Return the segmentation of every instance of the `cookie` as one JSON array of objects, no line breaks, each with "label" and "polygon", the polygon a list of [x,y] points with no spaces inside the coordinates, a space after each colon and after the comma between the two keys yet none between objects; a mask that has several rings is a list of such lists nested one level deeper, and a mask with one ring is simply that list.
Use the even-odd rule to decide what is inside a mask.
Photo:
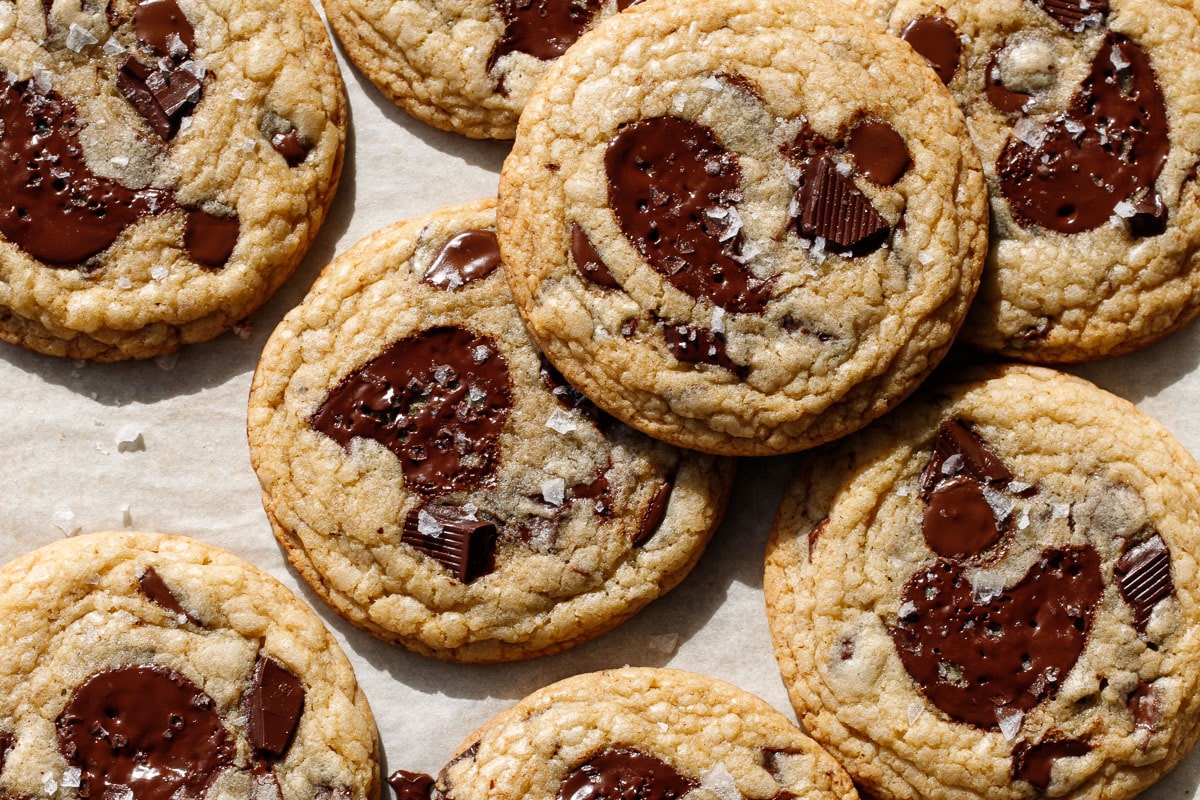
[{"label": "cookie", "polygon": [[375,800],[379,795],[378,748],[373,717],[345,656],[317,616],[276,580],[231,554],[197,541],[155,533],[97,533],[63,540],[18,558],[0,570],[0,615],[6,621],[0,634],[0,796],[12,798],[177,800],[182,797],[269,800]]},{"label": "cookie", "polygon": [[950,796],[1014,800],[1039,796],[1124,800],[1138,794],[1174,766],[1198,738],[1200,618],[1196,580],[1200,510],[1200,467],[1162,427],[1127,402],[1076,378],[1034,366],[963,369],[858,435],[811,454],[784,500],[768,548],[764,586],[773,641],[786,685],[801,721],[871,795],[884,799]]},{"label": "cookie", "polygon": [[304,302],[284,319],[264,349],[251,391],[248,425],[252,460],[263,487],[264,505],[292,565],[339,613],[369,633],[435,658],[472,662],[509,660],[559,651],[611,628],[678,583],[695,563],[724,511],[733,472],[732,462],[679,450],[636,433],[603,414],[565,383],[529,341],[507,289],[494,233],[494,201],[481,201],[392,226],[365,239],[329,265]]},{"label": "cookie", "polygon": [[500,181],[499,235],[512,290],[532,335],[563,375],[605,410],[646,433],[681,446],[724,454],[761,455],[799,450],[850,432],[891,407],[914,388],[948,349],[975,291],[986,247],[986,211],[981,170],[953,99],[910,49],[852,11],[814,0],[737,0],[731,3],[648,1],[603,21],[560,58],[531,98]]},{"label": "cookie", "polygon": [[960,102],[986,172],[991,207],[992,244],[979,294],[963,331],[964,339],[982,349],[1038,363],[1074,362],[1133,351],[1166,335],[1192,319],[1200,308],[1200,189],[1196,180],[1200,146],[1200,77],[1193,68],[1200,43],[1200,22],[1191,5],[1159,0],[1005,0],[990,3],[899,0],[890,14],[889,27],[929,58]]},{"label": "cookie", "polygon": [[386,96],[412,116],[432,126],[476,138],[512,139],[526,99],[550,64],[598,20],[625,8],[637,0],[398,0],[388,3],[359,0],[330,0],[324,4],[329,21],[351,60]]},{"label": "cookie", "polygon": [[0,4],[0,261],[0,338],[46,354],[105,361],[153,356],[219,335],[259,307],[291,273],[314,238],[335,192],[341,167],[346,124],[344,91],[327,35],[314,9],[306,1],[112,0],[104,3],[22,2]]},{"label": "cookie", "polygon": [[[519,796],[533,800],[631,797],[676,800],[692,792],[693,799],[740,797],[750,800],[836,800],[856,797],[850,779],[837,763],[789,720],[756,696],[723,681],[675,669],[626,668],[573,676],[535,692],[473,734],[435,780],[433,796],[447,800]],[[400,783],[407,786],[418,779],[410,773]]]}]

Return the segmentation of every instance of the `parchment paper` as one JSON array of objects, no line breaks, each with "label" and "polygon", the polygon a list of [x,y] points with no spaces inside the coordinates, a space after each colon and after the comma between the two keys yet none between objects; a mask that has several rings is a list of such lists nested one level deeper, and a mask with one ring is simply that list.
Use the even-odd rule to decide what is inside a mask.
[{"label": "parchment paper", "polygon": [[[0,558],[2,562],[69,534],[129,528],[189,535],[221,546],[265,569],[303,597],[331,627],[353,663],[376,716],[384,752],[384,775],[397,768],[434,772],[477,727],[533,690],[568,675],[623,665],[668,665],[719,677],[754,692],[794,720],[770,647],[761,591],[762,557],[770,522],[797,458],[743,459],[729,513],[699,565],[680,587],[611,633],[558,656],[507,665],[461,666],[431,661],[363,635],[327,608],[287,566],[264,515],[245,440],[246,399],[254,367],[265,339],[284,314],[301,300],[323,265],[367,234],[392,222],[495,193],[498,173],[509,144],[474,141],[430,128],[400,112],[347,63],[339,49],[351,107],[351,128],[340,189],[317,243],[293,278],[242,330],[162,359],[134,363],[93,364],[43,357],[0,342]],[[1200,454],[1200,412],[1194,399],[1200,389],[1200,327],[1193,325],[1146,351],[1073,370],[1134,402],[1164,423],[1193,454]],[[1193,798],[1200,780],[1199,751],[1144,796],[1153,800]]]}]

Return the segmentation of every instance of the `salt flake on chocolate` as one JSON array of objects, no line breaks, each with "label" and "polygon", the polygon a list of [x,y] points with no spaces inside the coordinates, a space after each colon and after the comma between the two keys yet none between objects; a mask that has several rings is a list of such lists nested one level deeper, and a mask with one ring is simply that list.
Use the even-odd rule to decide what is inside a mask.
[{"label": "salt flake on chocolate", "polygon": [[998,573],[985,570],[979,570],[971,577],[972,593],[972,598],[976,603],[985,604],[1000,596],[1003,592],[1005,585],[1003,576]]},{"label": "salt flake on chocolate", "polygon": [[426,511],[423,509],[418,512],[418,531],[423,535],[435,538],[443,536],[444,531],[444,526]]},{"label": "salt flake on chocolate", "polygon": [[82,772],[80,768],[71,766],[67,768],[62,775],[61,785],[65,788],[78,788],[81,784],[81,778]]}]

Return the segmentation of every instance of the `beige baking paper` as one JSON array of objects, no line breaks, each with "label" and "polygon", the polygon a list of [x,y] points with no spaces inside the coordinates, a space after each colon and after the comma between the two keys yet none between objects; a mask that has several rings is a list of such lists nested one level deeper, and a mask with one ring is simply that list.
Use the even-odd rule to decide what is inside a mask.
[{"label": "beige baking paper", "polygon": [[[311,253],[285,287],[239,331],[168,357],[139,363],[95,364],[53,359],[0,343],[0,563],[67,535],[130,528],[188,535],[219,545],[267,570],[311,604],[334,631],[352,661],[377,718],[383,746],[385,774],[399,768],[435,773],[458,745],[489,718],[540,686],[573,674],[629,664],[680,667],[727,680],[761,696],[794,720],[771,650],[761,589],[763,552],[773,512],[794,466],[794,458],[743,459],[728,516],[696,569],[680,587],[613,632],[563,654],[522,663],[486,666],[445,665],[378,642],[345,623],[315,596],[285,563],[263,511],[245,440],[246,398],[258,354],[275,324],[300,301],[322,267],[361,238],[387,224],[494,193],[507,144],[475,141],[428,128],[397,109],[342,59],[351,108],[347,155],[339,193]],[[1144,352],[1074,370],[1161,419],[1193,454],[1200,454],[1200,328],[1194,325]],[[1195,795],[1200,778],[1200,752],[1144,796],[1149,800],[1172,800]]]}]

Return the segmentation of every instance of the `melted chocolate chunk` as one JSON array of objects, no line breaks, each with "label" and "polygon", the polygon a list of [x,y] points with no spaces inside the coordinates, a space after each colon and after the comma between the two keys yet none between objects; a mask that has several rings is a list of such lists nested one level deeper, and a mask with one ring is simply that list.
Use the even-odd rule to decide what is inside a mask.
[{"label": "melted chocolate chunk", "polygon": [[299,679],[281,664],[273,659],[260,656],[256,664],[250,689],[245,699],[247,718],[247,735],[251,743],[261,755],[279,757],[285,753],[292,740],[304,707],[305,691]]},{"label": "melted chocolate chunk", "polygon": [[746,368],[733,362],[726,353],[726,342],[724,334],[715,332],[709,329],[697,326],[665,324],[663,330],[666,346],[673,356],[680,362],[706,364],[719,367],[743,378],[747,372]]},{"label": "melted chocolate chunk", "polygon": [[908,23],[901,32],[901,38],[908,42],[913,49],[925,59],[944,84],[950,83],[960,66],[962,45],[955,28],[950,20],[940,16],[921,16]]},{"label": "melted chocolate chunk", "polygon": [[588,500],[593,501],[593,509],[596,514],[602,517],[608,517],[611,513],[613,501],[611,487],[606,475],[612,465],[611,456],[608,463],[591,482],[579,483],[571,487],[571,499]]},{"label": "melted chocolate chunk", "polygon": [[512,391],[507,362],[491,338],[457,327],[433,328],[392,344],[378,356],[349,374],[329,395],[309,421],[311,426],[348,449],[354,437],[372,438],[393,452],[400,460],[407,486],[422,495],[433,496],[481,487],[493,477],[499,461],[499,437],[512,405]]},{"label": "melted chocolate chunk", "polygon": [[4,768],[6,757],[14,741],[13,735],[6,731],[0,731],[0,773],[2,773]]},{"label": "melted chocolate chunk", "polygon": [[1109,5],[1108,0],[1033,0],[1033,2],[1055,20],[1063,28],[1076,32],[1080,32],[1084,30],[1090,20],[1094,20],[1097,25],[1103,22],[1109,11]]},{"label": "melted chocolate chunk", "polygon": [[401,770],[397,770],[387,777],[387,781],[394,791],[397,800],[429,800],[434,781],[432,777],[426,774]]},{"label": "melted chocolate chunk", "polygon": [[971,478],[955,478],[939,484],[931,494],[928,507],[923,518],[922,530],[925,541],[931,550],[941,556],[949,558],[961,558],[981,554],[999,541],[1002,536],[994,512],[983,494],[983,485]]},{"label": "melted chocolate chunk", "polygon": [[1146,730],[1151,732],[1155,729],[1158,717],[1158,704],[1151,685],[1140,680],[1134,690],[1127,699],[1126,705],[1134,720],[1135,728]]},{"label": "melted chocolate chunk", "polygon": [[802,170],[797,196],[799,211],[794,220],[797,231],[802,237],[820,237],[826,241],[825,248],[829,251],[857,256],[865,255],[879,248],[886,240],[890,230],[889,224],[873,207],[868,197],[860,191],[852,179],[839,173],[833,160],[825,154],[807,161]]},{"label": "melted chocolate chunk", "polygon": [[521,52],[543,61],[553,60],[562,55],[579,37],[590,24],[602,5],[601,0],[492,0],[504,24],[504,32],[489,56],[487,70],[491,72],[500,58],[511,53]]},{"label": "melted chocolate chunk", "polygon": [[0,74],[0,124],[4,131],[0,144],[0,233],[35,258],[56,267],[80,263],[110,246],[125,229],[143,217],[172,210],[176,207],[171,192],[158,189],[133,190],[93,173],[84,160],[79,138],[80,126],[75,105],[52,90],[43,94],[36,91],[30,80],[13,84]]},{"label": "melted chocolate chunk", "polygon": [[682,775],[671,765],[654,756],[626,748],[609,748],[568,772],[557,791],[556,800],[677,800],[698,786],[697,782]]},{"label": "melted chocolate chunk", "polygon": [[594,423],[598,423],[607,417],[586,396],[577,389],[569,384],[557,369],[540,353],[540,368],[539,373],[543,385],[563,407],[577,411]]},{"label": "melted chocolate chunk", "polygon": [[147,0],[138,4],[134,12],[134,28],[137,40],[156,56],[172,56],[181,60],[193,51],[195,44],[193,26],[174,0]]},{"label": "melted chocolate chunk", "polygon": [[406,517],[401,540],[436,560],[448,569],[460,583],[467,583],[494,570],[494,555],[497,531],[492,523],[479,520],[459,507],[430,504],[423,504],[411,510]]},{"label": "melted chocolate chunk", "polygon": [[1170,554],[1160,535],[1156,533],[1151,537],[1135,545],[1127,546],[1114,567],[1114,578],[1121,596],[1133,611],[1133,623],[1138,632],[1143,634],[1154,607],[1161,601],[1175,592],[1170,567]]},{"label": "melted chocolate chunk", "polygon": [[442,246],[422,280],[426,283],[442,289],[454,290],[469,282],[485,278],[501,264],[498,242],[494,232],[483,230],[468,230],[454,236]]},{"label": "melted chocolate chunk", "polygon": [[186,214],[184,232],[184,248],[195,262],[209,268],[218,269],[226,265],[235,247],[240,233],[240,222],[237,216],[225,217],[218,217],[197,209],[189,209]]},{"label": "melted chocolate chunk", "polygon": [[1031,95],[1010,90],[1001,83],[998,63],[999,53],[994,51],[985,72],[985,95],[992,106],[1003,113],[1014,114],[1021,112],[1031,99]]},{"label": "melted chocolate chunk", "polygon": [[82,770],[80,796],[96,800],[129,789],[137,800],[171,800],[180,796],[202,797],[222,770],[233,765],[236,752],[234,741],[222,724],[209,695],[181,674],[157,665],[126,665],[94,674],[77,689],[56,722],[59,749],[69,764]]},{"label": "melted chocolate chunk", "polygon": [[673,487],[673,479],[661,483],[640,517],[638,529],[632,539],[632,546],[638,547],[646,543],[654,535],[665,516],[668,504]]},{"label": "melted chocolate chunk", "polygon": [[181,67],[164,68],[161,64],[149,68],[131,56],[127,56],[118,73],[116,83],[121,93],[134,107],[160,138],[169,141],[178,133],[183,118],[191,114],[202,96],[202,84],[192,73]]},{"label": "melted chocolate chunk", "polygon": [[1032,745],[1026,741],[1022,741],[1015,746],[1013,752],[1012,773],[1014,780],[1021,780],[1031,784],[1040,791],[1045,791],[1050,783],[1052,764],[1060,758],[1084,756],[1092,750],[1091,746],[1083,740],[1063,738],[1052,733],[1050,738]]},{"label": "melted chocolate chunk", "polygon": [[902,662],[924,695],[951,718],[985,729],[997,729],[999,711],[1028,711],[1055,694],[1084,649],[1103,588],[1098,554],[1090,545],[1047,549],[1019,582],[982,602],[976,599],[964,566],[942,558],[910,577],[901,596],[904,613],[890,632]]},{"label": "melted chocolate chunk", "polygon": [[940,424],[935,438],[933,455],[920,479],[920,496],[928,502],[934,489],[940,482],[956,475],[965,475],[980,483],[996,488],[1001,488],[1011,481],[1012,475],[986,442],[958,419],[948,419]]},{"label": "melted chocolate chunk", "polygon": [[305,160],[313,146],[301,138],[298,131],[294,128],[286,133],[276,133],[270,137],[271,146],[284,158],[289,167],[296,167]]},{"label": "melted chocolate chunk", "polygon": [[578,224],[573,223],[571,233],[571,256],[578,270],[589,280],[601,286],[620,290],[621,286],[608,269],[588,236]]},{"label": "melted chocolate chunk", "polygon": [[743,241],[735,204],[740,200],[741,170],[736,156],[723,147],[708,127],[673,117],[656,117],[625,124],[608,146],[605,157],[609,203],[624,235],[637,248],[649,265],[675,287],[696,299],[705,298],[729,312],[760,314],[764,311],[775,279],[759,280],[737,258]]},{"label": "melted chocolate chunk", "polygon": [[184,617],[193,624],[200,625],[200,620],[193,614],[182,607],[177,598],[152,566],[146,569],[139,577],[139,587],[142,593],[151,601],[176,614]]},{"label": "melted chocolate chunk", "polygon": [[[1137,43],[1122,34],[1109,33],[1092,63],[1090,72],[1072,99],[1070,110],[1049,120],[1039,132],[1008,140],[996,165],[1002,191],[1017,222],[1023,226],[1038,225],[1062,233],[1079,233],[1097,228],[1119,213],[1129,219],[1133,235],[1150,235],[1166,227],[1166,211],[1154,185],[1165,164],[1170,147],[1165,102],[1149,57]],[[1122,202],[1132,208],[1117,208]]]},{"label": "melted chocolate chunk", "polygon": [[859,171],[872,181],[883,186],[893,186],[903,175],[912,161],[903,138],[890,124],[879,120],[867,119],[856,124],[849,132],[846,145]]}]

